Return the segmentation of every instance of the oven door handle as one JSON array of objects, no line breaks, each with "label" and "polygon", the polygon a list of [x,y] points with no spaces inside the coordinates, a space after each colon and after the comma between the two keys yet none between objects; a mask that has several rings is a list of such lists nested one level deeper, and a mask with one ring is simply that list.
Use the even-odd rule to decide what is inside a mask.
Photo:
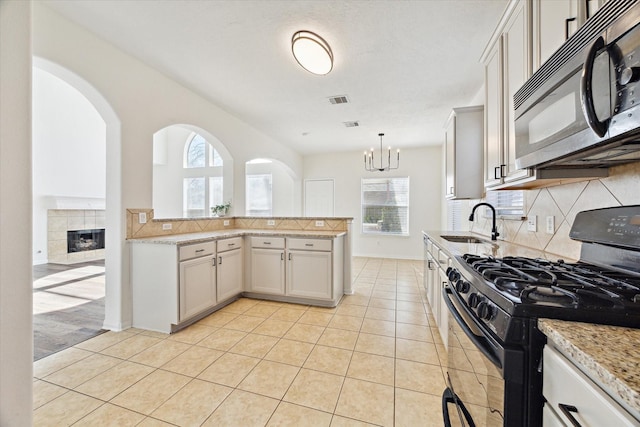
[{"label": "oven door handle", "polygon": [[449,286],[444,287],[444,300],[450,312],[461,328],[468,337],[476,346],[481,352],[487,358],[501,371],[503,370],[502,358],[499,356],[501,347],[493,338],[487,335],[481,336],[476,335],[471,330],[468,323],[475,323],[475,321],[467,315],[469,322],[465,321],[463,317],[464,312],[459,312],[455,306],[452,298],[455,298]]},{"label": "oven door handle", "polygon": [[464,404],[459,398],[451,389],[452,388],[447,387],[444,391],[442,397],[442,407],[444,423],[444,427],[450,427],[452,426],[449,414],[448,404],[452,403],[458,407],[462,412],[469,427],[475,427],[475,424],[473,420],[471,415],[467,409]]}]

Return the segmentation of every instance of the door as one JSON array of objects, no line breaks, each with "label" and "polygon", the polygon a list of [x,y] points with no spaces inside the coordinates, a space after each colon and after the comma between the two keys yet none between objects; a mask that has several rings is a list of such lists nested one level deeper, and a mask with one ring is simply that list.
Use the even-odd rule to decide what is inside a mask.
[{"label": "door", "polygon": [[243,290],[243,276],[243,257],[242,248],[237,249],[221,253],[218,255],[217,278],[217,300],[222,301],[240,294]]},{"label": "door", "polygon": [[455,167],[455,149],[456,135],[455,131],[456,127],[456,116],[452,115],[446,127],[445,140],[445,198],[453,198],[456,196]]},{"label": "door", "polygon": [[288,255],[287,295],[293,296],[313,298],[332,299],[331,287],[332,269],[332,252],[306,251],[301,251],[291,250]]},{"label": "door", "polygon": [[179,306],[180,315],[178,320],[183,321],[216,305],[216,269],[215,264],[216,260],[215,255],[212,255],[180,262]]},{"label": "door", "polygon": [[284,295],[285,291],[285,272],[284,249],[273,249],[251,248],[251,291],[256,292],[280,295]]},{"label": "door", "polygon": [[304,215],[307,217],[330,217],[334,216],[334,179],[310,179],[305,181],[304,196]]},{"label": "door", "polygon": [[502,125],[503,121],[502,112],[502,70],[501,47],[501,40],[498,40],[491,52],[486,64],[485,69],[486,104],[485,107],[485,145],[484,166],[485,176],[484,180],[487,187],[497,185],[502,183]]}]

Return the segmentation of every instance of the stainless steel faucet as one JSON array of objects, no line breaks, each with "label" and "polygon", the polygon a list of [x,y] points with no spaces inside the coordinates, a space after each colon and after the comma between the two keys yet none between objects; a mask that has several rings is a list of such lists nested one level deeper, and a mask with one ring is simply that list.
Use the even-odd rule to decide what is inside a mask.
[{"label": "stainless steel faucet", "polygon": [[496,223],[496,213],[495,209],[491,204],[483,202],[476,204],[473,208],[469,217],[469,221],[474,221],[474,214],[476,209],[480,206],[486,206],[490,208],[492,212],[492,221],[491,240],[495,241],[500,234],[498,233]]}]

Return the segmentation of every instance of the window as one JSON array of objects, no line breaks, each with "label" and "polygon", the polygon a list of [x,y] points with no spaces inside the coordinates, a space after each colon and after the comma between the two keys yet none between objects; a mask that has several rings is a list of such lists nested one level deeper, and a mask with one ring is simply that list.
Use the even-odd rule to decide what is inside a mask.
[{"label": "window", "polygon": [[362,233],[369,234],[408,235],[409,193],[409,177],[399,177],[397,178],[362,178]]},{"label": "window", "polygon": [[209,216],[212,207],[223,203],[223,160],[215,148],[202,136],[194,133],[190,137],[186,143],[184,159],[183,200],[183,213],[185,217],[198,217]]},{"label": "window", "polygon": [[270,174],[255,174],[246,176],[246,216],[272,216],[272,175]]}]

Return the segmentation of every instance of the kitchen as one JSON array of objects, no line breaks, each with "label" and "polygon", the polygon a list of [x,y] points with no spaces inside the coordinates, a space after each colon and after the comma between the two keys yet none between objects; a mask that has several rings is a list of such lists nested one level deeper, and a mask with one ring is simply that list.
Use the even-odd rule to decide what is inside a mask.
[{"label": "kitchen", "polygon": [[[608,205],[637,203],[632,184],[637,182],[638,171],[632,166],[622,166],[612,172],[608,178],[558,187],[524,192],[528,201],[537,211],[538,219],[551,215],[556,216],[557,232],[551,236],[541,232],[534,233],[535,241],[530,245],[540,249],[546,247],[551,252],[572,255],[577,255],[576,245],[568,239],[568,229],[576,211]],[[124,200],[116,199],[113,206],[120,206],[122,209],[151,204],[140,202],[149,199],[149,194],[132,187]],[[522,241],[531,240],[531,235],[510,222],[505,221],[500,223],[502,238],[512,241]],[[83,70],[90,66],[78,57],[71,57],[73,53],[55,52],[60,58],[68,56],[62,63],[74,64],[74,69]],[[131,171],[137,171],[136,156],[144,157],[144,148],[138,147],[132,154],[131,158],[124,159],[124,168]],[[95,72],[105,74],[108,81],[111,74],[115,79],[137,83],[131,76],[119,76],[117,69],[94,70]],[[144,140],[148,134],[154,132],[158,126],[154,124],[147,129],[134,132],[131,138]],[[46,21],[43,27],[60,28],[68,28],[54,18]],[[132,178],[148,184],[150,177],[137,172],[132,172]],[[127,301],[116,301],[114,305],[118,311],[127,313]],[[190,109],[189,105],[177,103],[184,98],[180,93],[176,93],[176,109]],[[112,265],[118,266],[128,262],[125,258],[112,260]],[[57,44],[53,38],[49,40],[38,39],[39,43]],[[283,149],[281,158],[286,158],[294,155]],[[117,267],[114,280],[126,282],[126,279],[117,277],[119,269]],[[115,317],[111,320],[115,329],[120,319]],[[249,132],[247,140],[261,137]],[[111,231],[117,236],[119,232],[117,225]],[[117,54],[107,49],[106,56],[112,56]],[[46,47],[56,52],[55,45]],[[318,164],[318,170],[322,169],[322,164]],[[135,93],[135,88],[127,88]],[[402,161],[411,156],[403,156]],[[126,109],[127,105],[117,106]],[[267,153],[273,156],[279,153]],[[85,40],[84,36],[77,40]],[[340,169],[348,169],[346,165]],[[565,197],[565,193],[573,197]],[[576,203],[576,210],[572,209]],[[361,162],[361,153],[358,160]],[[251,154],[264,154],[259,152]],[[440,128],[442,123],[437,123]]]}]

